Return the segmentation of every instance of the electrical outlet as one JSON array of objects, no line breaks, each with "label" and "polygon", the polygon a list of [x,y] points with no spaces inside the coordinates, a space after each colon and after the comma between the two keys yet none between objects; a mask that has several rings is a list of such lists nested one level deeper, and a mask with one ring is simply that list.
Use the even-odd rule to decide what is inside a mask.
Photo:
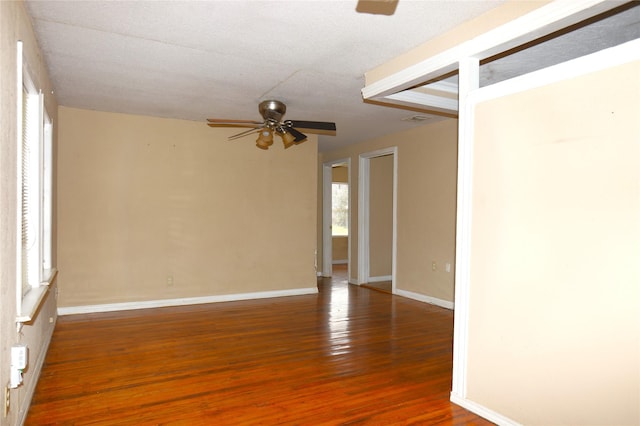
[{"label": "electrical outlet", "polygon": [[5,389],[5,396],[4,400],[5,400],[3,412],[3,417],[7,417],[10,407],[10,386],[6,384]]},{"label": "electrical outlet", "polygon": [[167,278],[167,285],[168,287],[172,287],[174,283],[173,278],[173,276],[172,275],[168,275]]},{"label": "electrical outlet", "polygon": [[436,271],[437,270],[437,266],[436,261],[432,261],[432,271]]}]

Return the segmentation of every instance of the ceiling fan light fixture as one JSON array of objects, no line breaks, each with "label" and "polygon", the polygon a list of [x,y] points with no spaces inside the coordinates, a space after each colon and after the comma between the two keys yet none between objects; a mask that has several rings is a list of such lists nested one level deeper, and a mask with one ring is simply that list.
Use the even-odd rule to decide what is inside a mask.
[{"label": "ceiling fan light fixture", "polygon": [[266,150],[273,144],[273,135],[271,130],[269,129],[264,129],[260,132],[259,136],[256,141],[256,146],[261,149]]},{"label": "ceiling fan light fixture", "polygon": [[285,131],[281,131],[280,135],[283,141],[284,147],[286,149],[295,144],[295,137],[290,133]]}]

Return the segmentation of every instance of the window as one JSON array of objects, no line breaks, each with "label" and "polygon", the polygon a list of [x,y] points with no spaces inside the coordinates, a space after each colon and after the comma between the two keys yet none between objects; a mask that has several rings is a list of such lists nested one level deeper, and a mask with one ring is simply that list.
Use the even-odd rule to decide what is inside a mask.
[{"label": "window", "polygon": [[334,183],[332,185],[332,236],[348,236],[348,203],[349,197],[348,184],[344,183]]},{"label": "window", "polygon": [[17,165],[18,177],[18,219],[17,230],[21,237],[18,249],[17,276],[17,308],[19,322],[29,322],[46,292],[46,288],[53,276],[51,241],[52,223],[52,123],[44,108],[43,95],[36,87],[23,60],[22,43],[18,41],[18,121],[17,126],[18,160]]}]

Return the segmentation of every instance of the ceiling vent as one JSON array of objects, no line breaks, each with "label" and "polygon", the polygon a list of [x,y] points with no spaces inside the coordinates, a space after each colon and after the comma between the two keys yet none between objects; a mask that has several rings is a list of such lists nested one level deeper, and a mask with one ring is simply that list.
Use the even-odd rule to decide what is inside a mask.
[{"label": "ceiling vent", "polygon": [[413,122],[422,122],[427,121],[431,119],[431,117],[424,115],[413,115],[401,119],[402,121]]}]

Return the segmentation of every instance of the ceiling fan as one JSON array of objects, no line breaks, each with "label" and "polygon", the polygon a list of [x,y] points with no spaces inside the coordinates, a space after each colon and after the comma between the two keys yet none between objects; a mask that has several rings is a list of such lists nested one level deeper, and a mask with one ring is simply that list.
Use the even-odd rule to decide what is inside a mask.
[{"label": "ceiling fan", "polygon": [[358,0],[356,11],[362,13],[376,14],[387,15],[393,15],[396,9],[399,0]]},{"label": "ceiling fan", "polygon": [[264,121],[215,119],[211,118],[207,119],[207,125],[211,127],[248,127],[250,129],[229,137],[228,139],[232,140],[255,133],[260,133],[256,142],[256,146],[261,149],[267,150],[273,143],[273,133],[277,134],[282,138],[285,149],[295,144],[299,144],[308,138],[302,131],[315,134],[332,135],[336,135],[336,125],[332,122],[304,121],[296,120],[282,120],[286,110],[286,105],[282,102],[275,100],[265,100],[260,103],[258,109]]}]

